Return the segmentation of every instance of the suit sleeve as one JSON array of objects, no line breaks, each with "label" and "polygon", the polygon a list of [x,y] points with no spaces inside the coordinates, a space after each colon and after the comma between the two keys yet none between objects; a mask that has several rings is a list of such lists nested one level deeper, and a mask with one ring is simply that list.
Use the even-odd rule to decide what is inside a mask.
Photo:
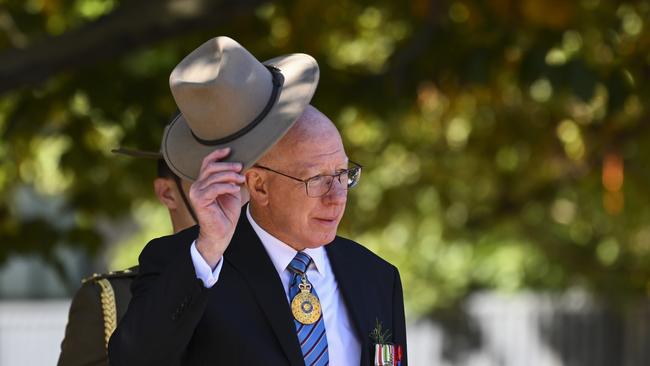
[{"label": "suit sleeve", "polygon": [[399,272],[396,267],[394,270],[393,293],[393,315],[394,337],[394,343],[402,346],[403,350],[402,354],[403,356],[401,365],[404,366],[408,365],[407,354],[407,344],[406,327],[404,305],[403,291]]},{"label": "suit sleeve", "polygon": [[108,365],[105,344],[104,327],[102,311],[99,292],[93,281],[88,281],[82,285],[73,298],[70,308],[68,322],[66,327],[64,339],[61,344],[61,351],[58,362],[58,366],[71,366]]},{"label": "suit sleeve", "polygon": [[203,315],[207,301],[207,290],[196,276],[189,250],[191,242],[196,238],[186,233],[152,241],[145,248],[139,257],[140,271],[131,288],[133,296],[127,312],[110,339],[109,348],[109,358],[111,366],[179,364],[196,327]]}]

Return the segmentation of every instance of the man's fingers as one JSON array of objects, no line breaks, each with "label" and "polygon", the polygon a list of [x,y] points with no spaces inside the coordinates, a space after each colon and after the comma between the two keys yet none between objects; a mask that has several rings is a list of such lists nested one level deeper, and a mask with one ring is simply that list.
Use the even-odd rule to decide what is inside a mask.
[{"label": "man's fingers", "polygon": [[218,161],[226,157],[230,154],[231,149],[228,147],[224,147],[226,148],[218,149],[216,150],[207,155],[203,160],[201,166],[200,171],[203,171],[207,165],[211,162],[216,161]]},{"label": "man's fingers", "polygon": [[207,162],[200,172],[197,181],[205,180],[207,178],[211,175],[218,172],[228,171],[239,172],[242,168],[242,164],[237,162],[223,162],[214,160],[216,161],[211,161]]},{"label": "man's fingers", "polygon": [[190,192],[194,202],[195,202],[200,206],[206,206],[210,204],[221,195],[238,193],[241,189],[239,185],[231,183],[213,183],[201,189],[197,189]]},{"label": "man's fingers", "polygon": [[196,182],[197,189],[202,189],[208,186],[213,183],[231,183],[240,185],[245,182],[245,177],[242,175],[232,171],[223,171],[219,172],[213,173],[202,180]]}]

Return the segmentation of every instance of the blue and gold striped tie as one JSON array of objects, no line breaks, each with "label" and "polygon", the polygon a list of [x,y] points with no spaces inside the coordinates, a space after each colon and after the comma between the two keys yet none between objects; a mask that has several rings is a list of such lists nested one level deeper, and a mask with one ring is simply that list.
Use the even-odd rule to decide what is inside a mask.
[{"label": "blue and gold striped tie", "polygon": [[[327,340],[323,315],[313,324],[303,324],[294,319],[298,338],[306,366],[324,366],[329,364]],[[288,268],[292,273],[292,277],[289,286],[289,298],[292,300],[300,290],[298,286],[301,282],[302,275],[306,272],[308,267],[312,260],[308,255],[299,251],[289,265]],[[311,293],[317,297],[314,287],[312,285]]]}]

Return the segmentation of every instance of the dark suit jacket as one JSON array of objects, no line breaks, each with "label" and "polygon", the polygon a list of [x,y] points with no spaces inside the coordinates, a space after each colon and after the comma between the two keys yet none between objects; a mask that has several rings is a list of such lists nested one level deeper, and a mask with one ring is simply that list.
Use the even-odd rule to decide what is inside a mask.
[{"label": "dark suit jacket", "polygon": [[[212,288],[206,289],[196,277],[190,254],[190,246],[198,235],[198,227],[192,227],[177,234],[152,240],[139,256],[140,272],[132,286],[133,297],[127,312],[110,340],[109,357],[112,366],[151,365],[304,365],[290,308],[280,279],[265,249],[249,223],[243,212],[225,256],[219,279]],[[338,237],[325,248],[359,339],[362,343],[361,365],[371,365],[374,346],[369,336],[377,321],[392,332],[392,341],[403,346],[406,355],[406,336],[402,289],[399,274],[396,268],[355,242]]]}]

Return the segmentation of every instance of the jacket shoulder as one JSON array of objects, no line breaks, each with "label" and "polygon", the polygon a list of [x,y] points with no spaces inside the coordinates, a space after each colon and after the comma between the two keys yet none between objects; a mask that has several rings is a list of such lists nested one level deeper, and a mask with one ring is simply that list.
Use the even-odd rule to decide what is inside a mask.
[{"label": "jacket shoulder", "polygon": [[337,236],[335,242],[348,256],[354,257],[354,260],[365,265],[382,272],[388,272],[392,274],[397,271],[396,267],[358,242],[343,237]]},{"label": "jacket shoulder", "polygon": [[61,343],[61,351],[57,365],[61,366],[76,365],[97,365],[106,364],[105,335],[105,325],[102,310],[102,305],[100,297],[100,290],[93,281],[86,281],[75,293],[70,306],[67,323],[63,340]]},{"label": "jacket shoulder", "polygon": [[[177,233],[153,239],[144,247],[139,257],[140,267],[144,264],[151,264],[155,266],[165,265],[181,253],[188,252],[193,241],[197,238],[199,230],[198,224]],[[141,268],[140,272],[149,270],[148,266],[147,268]]]},{"label": "jacket shoulder", "polygon": [[136,277],[138,273],[138,266],[134,266],[123,270],[107,272],[108,273],[95,273],[91,276],[87,277],[82,280],[82,284],[86,284],[88,282],[95,282],[102,279],[106,279],[110,281],[117,279],[132,279]]}]

